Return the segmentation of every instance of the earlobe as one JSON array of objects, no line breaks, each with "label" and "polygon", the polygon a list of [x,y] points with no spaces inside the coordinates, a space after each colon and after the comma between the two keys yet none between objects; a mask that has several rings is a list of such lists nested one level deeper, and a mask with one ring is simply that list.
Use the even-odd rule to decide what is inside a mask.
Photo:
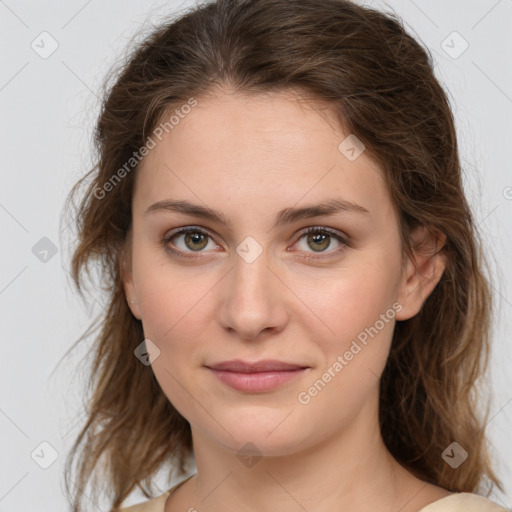
[{"label": "earlobe", "polygon": [[125,271],[123,277],[123,287],[127,303],[133,315],[139,320],[141,319],[140,310],[136,298],[135,290],[133,280],[133,276],[131,271]]},{"label": "earlobe", "polygon": [[[131,251],[125,247],[120,255],[120,274],[124,291],[125,299],[133,315],[139,320],[141,319],[140,310],[136,298],[135,288],[133,278],[131,258]],[[126,243],[129,244],[129,237]]]},{"label": "earlobe", "polygon": [[413,257],[408,259],[401,284],[398,300],[402,306],[401,310],[396,316],[396,320],[407,320],[418,314],[427,299],[439,282],[446,267],[446,255],[442,250],[447,238],[443,233],[430,231],[424,226],[419,226],[411,236],[411,244]]}]

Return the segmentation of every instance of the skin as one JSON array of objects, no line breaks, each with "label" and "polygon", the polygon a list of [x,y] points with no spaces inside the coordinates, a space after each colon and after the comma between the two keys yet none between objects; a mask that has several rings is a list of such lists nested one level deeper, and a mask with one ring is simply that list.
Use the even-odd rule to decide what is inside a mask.
[{"label": "skin", "polygon": [[[122,269],[126,297],[133,314],[142,321],[145,336],[161,350],[151,367],[164,393],[191,425],[197,473],[166,500],[165,512],[194,509],[204,512],[238,511],[323,511],[330,510],[414,512],[451,493],[417,478],[395,461],[384,445],[378,423],[379,379],[387,361],[395,320],[405,320],[417,314],[442,275],[445,264],[443,253],[431,257],[419,251],[403,265],[397,217],[379,168],[363,153],[352,162],[337,147],[347,137],[321,105],[303,100],[295,91],[242,96],[225,90],[203,100],[149,152],[139,168],[132,205],[133,225]],[[305,373],[273,391],[247,394],[224,385],[205,365],[237,358],[248,360],[275,359],[309,366]],[[353,340],[391,308],[396,314],[308,404],[299,403],[298,394],[309,389],[350,347]],[[333,198],[342,198],[367,208],[368,213],[344,212],[299,220],[271,228],[280,209],[315,204]],[[231,229],[217,222],[173,211],[145,212],[150,205],[166,199],[185,200],[221,211],[231,224]],[[211,236],[187,241],[185,235],[178,235],[166,245],[194,257],[188,260],[167,252],[163,238],[186,225],[200,228]],[[351,242],[347,246],[327,234],[327,242],[309,239],[302,233],[309,227],[331,228]],[[235,249],[250,235],[264,251],[250,264]],[[251,467],[241,462],[236,453],[250,441],[262,457]],[[436,240],[421,227],[413,235],[413,240],[423,240],[425,248],[436,248]],[[401,306],[399,313],[392,309],[394,302]]]}]

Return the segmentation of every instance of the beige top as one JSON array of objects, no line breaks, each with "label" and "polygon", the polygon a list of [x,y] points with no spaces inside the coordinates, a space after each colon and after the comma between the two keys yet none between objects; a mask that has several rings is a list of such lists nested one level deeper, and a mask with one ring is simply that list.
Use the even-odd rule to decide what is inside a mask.
[{"label": "beige top", "polygon": [[[490,500],[477,494],[469,493],[455,493],[446,497],[431,503],[420,510],[419,512],[506,512],[511,510],[502,507]],[[195,475],[192,475],[181,482],[177,484],[160,496],[151,500],[145,502],[120,509],[120,512],[164,512],[165,503],[169,495],[185,482]]]}]

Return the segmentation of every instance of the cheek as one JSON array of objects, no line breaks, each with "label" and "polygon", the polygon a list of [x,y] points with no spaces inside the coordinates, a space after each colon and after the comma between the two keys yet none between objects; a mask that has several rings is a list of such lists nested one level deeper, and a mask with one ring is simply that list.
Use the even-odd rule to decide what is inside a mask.
[{"label": "cheek", "polygon": [[141,237],[141,241],[133,251],[133,275],[145,334],[149,339],[154,338],[157,343],[167,343],[176,338],[176,333],[181,332],[180,336],[190,337],[195,329],[201,329],[205,312],[205,306],[211,298],[211,294],[214,289],[216,275],[211,271],[194,266],[180,265],[173,261],[162,247],[152,247],[152,242]]},{"label": "cheek", "polygon": [[319,308],[325,315],[325,321],[336,335],[315,340],[322,353],[321,363],[297,394],[297,401],[308,413],[304,427],[314,429],[315,419],[309,419],[321,416],[327,425],[338,425],[350,421],[368,400],[370,396],[376,397],[379,380],[388,358],[395,321],[396,307],[388,284],[382,281],[382,272],[374,274],[369,272],[364,276],[359,276],[339,282],[330,288],[330,298]]},{"label": "cheek", "polygon": [[[323,297],[322,303],[317,302],[321,317],[334,333],[330,337],[322,337],[318,343],[322,352],[322,362],[315,376],[321,380],[319,386],[326,384],[345,405],[348,399],[346,393],[350,393],[351,399],[358,400],[373,387],[384,369],[389,354],[397,310],[401,307],[396,302],[396,274],[390,266],[385,272],[382,266],[365,264],[359,270],[355,268],[344,278],[332,281],[328,291]],[[329,391],[323,397],[331,396]]]},{"label": "cheek", "polygon": [[[353,337],[366,328],[374,325],[377,320],[391,308],[393,313],[392,306],[397,295],[397,284],[396,273],[391,267],[385,268],[376,264],[365,264],[358,267],[353,267],[346,276],[332,280],[327,293],[317,294],[317,302],[319,309],[325,317],[328,324],[339,338]],[[388,311],[388,319],[392,315]]]},{"label": "cheek", "polygon": [[154,257],[141,255],[136,268],[134,260],[134,276],[137,281],[137,291],[144,334],[145,338],[150,340],[159,348],[158,356],[151,362],[152,370],[162,390],[173,405],[182,415],[190,415],[190,391],[199,365],[202,364],[201,341],[205,339],[209,319],[207,310],[211,305],[211,292],[214,282],[205,275],[205,279],[193,278],[193,274],[168,264],[155,261]]},{"label": "cheek", "polygon": [[191,341],[198,338],[200,333],[204,331],[204,326],[206,322],[206,314],[205,307],[208,302],[208,290],[212,287],[203,281],[186,279],[179,272],[172,276],[166,271],[148,273],[139,287],[140,308],[145,335],[163,348],[171,346],[176,342]]}]

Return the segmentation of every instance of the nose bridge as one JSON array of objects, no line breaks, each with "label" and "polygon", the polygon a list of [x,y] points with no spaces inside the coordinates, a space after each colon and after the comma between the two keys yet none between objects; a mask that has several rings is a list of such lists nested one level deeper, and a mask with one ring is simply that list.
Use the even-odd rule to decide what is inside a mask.
[{"label": "nose bridge", "polygon": [[268,252],[256,246],[255,241],[247,239],[238,246],[233,269],[225,286],[224,303],[221,308],[221,321],[225,327],[236,331],[244,338],[256,337],[260,331],[270,328],[276,328],[281,329],[285,318],[285,309],[280,296],[280,283],[269,267]]},{"label": "nose bridge", "polygon": [[263,252],[254,259],[247,259],[237,251],[238,255],[235,262],[235,266],[232,278],[233,280],[233,291],[242,298],[252,301],[262,299],[268,300],[270,296],[265,297],[263,292],[265,287],[268,283],[271,273],[268,267],[268,257],[267,252]]}]

